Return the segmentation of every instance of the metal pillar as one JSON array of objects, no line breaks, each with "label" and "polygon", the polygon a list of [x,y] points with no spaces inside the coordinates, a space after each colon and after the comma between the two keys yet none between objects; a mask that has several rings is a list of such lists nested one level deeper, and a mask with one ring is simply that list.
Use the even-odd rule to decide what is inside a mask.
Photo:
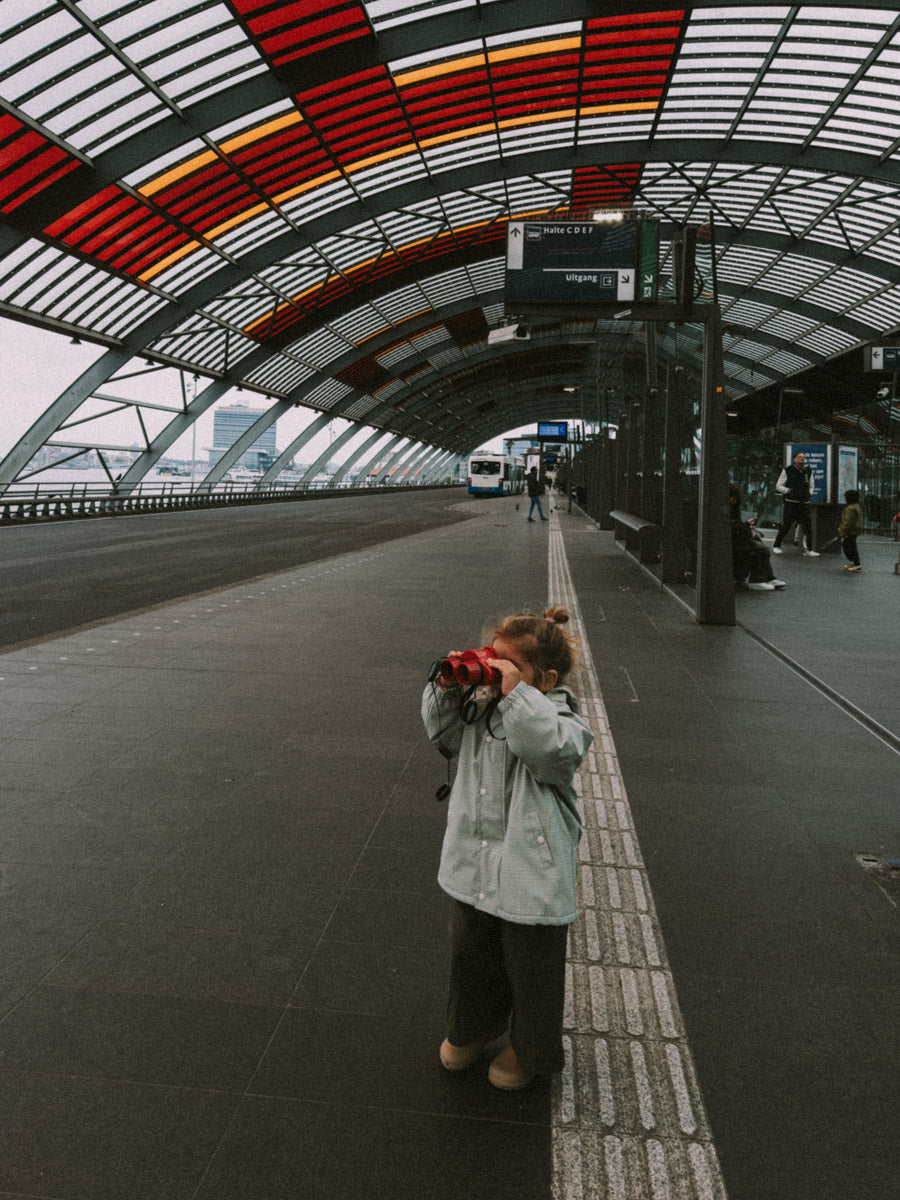
[{"label": "metal pillar", "polygon": [[612,530],[614,526],[609,514],[616,506],[614,484],[614,459],[610,442],[609,427],[602,430],[597,459],[597,475],[599,480],[598,509],[594,515],[598,522],[600,528],[604,530]]},{"label": "metal pillar", "polygon": [[658,391],[658,372],[655,322],[644,322],[646,379],[645,399],[643,409],[643,424],[640,459],[639,513],[644,519],[656,522],[660,519],[656,499],[656,480],[654,467],[657,457],[655,450],[656,429],[655,425]]},{"label": "metal pillar", "polygon": [[627,468],[629,448],[629,440],[631,432],[628,422],[628,413],[620,412],[619,417],[614,460],[615,478],[615,485],[614,489],[617,508],[621,507],[627,511],[628,496],[627,483]]},{"label": "metal pillar", "polygon": [[661,577],[663,584],[674,585],[684,583],[686,565],[685,554],[684,502],[681,483],[681,391],[682,368],[668,363],[665,406],[665,432],[661,561]]},{"label": "metal pillar", "polygon": [[641,468],[642,434],[644,411],[644,405],[640,397],[633,395],[629,402],[629,432],[626,483],[626,510],[639,515],[643,515],[641,511]]},{"label": "metal pillar", "polygon": [[723,380],[721,312],[718,304],[712,304],[704,323],[703,368],[701,414],[701,456],[696,613],[697,623],[735,625],[735,611],[728,487],[726,423]]}]

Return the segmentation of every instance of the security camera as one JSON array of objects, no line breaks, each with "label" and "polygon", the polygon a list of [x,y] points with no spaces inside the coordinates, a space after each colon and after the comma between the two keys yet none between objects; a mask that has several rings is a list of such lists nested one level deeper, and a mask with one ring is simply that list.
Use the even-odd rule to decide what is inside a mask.
[{"label": "security camera", "polygon": [[876,398],[880,400],[891,398],[892,389],[890,385],[883,385],[876,391]]}]

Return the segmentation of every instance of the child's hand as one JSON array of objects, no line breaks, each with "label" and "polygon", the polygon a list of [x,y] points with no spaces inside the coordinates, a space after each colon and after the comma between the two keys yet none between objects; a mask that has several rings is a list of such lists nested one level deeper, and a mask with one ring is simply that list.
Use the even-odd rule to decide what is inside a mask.
[{"label": "child's hand", "polygon": [[523,679],[521,672],[513,663],[507,660],[495,659],[489,659],[487,664],[501,673],[501,691],[503,696],[507,696]]}]

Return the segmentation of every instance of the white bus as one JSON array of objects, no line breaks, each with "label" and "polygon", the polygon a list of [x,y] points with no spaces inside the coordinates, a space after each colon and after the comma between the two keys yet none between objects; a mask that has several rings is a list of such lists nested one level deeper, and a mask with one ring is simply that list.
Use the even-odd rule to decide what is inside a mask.
[{"label": "white bus", "polygon": [[523,459],[496,454],[482,453],[469,457],[467,477],[469,494],[486,495],[501,495],[520,494],[524,489],[525,470]]}]

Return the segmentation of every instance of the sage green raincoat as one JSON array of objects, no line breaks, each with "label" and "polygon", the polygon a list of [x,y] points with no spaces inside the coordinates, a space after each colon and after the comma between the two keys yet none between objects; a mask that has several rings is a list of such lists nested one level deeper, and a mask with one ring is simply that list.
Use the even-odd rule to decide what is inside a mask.
[{"label": "sage green raincoat", "polygon": [[450,798],[438,880],[443,890],[456,899],[515,924],[569,925],[577,917],[575,885],[578,845],[582,827],[572,781],[592,742],[592,732],[580,714],[577,698],[567,687],[557,687],[545,693],[521,681],[493,710],[489,724],[483,716],[467,726],[460,717],[461,689],[443,690],[427,684],[422,701],[422,716],[430,740],[460,757]]}]

